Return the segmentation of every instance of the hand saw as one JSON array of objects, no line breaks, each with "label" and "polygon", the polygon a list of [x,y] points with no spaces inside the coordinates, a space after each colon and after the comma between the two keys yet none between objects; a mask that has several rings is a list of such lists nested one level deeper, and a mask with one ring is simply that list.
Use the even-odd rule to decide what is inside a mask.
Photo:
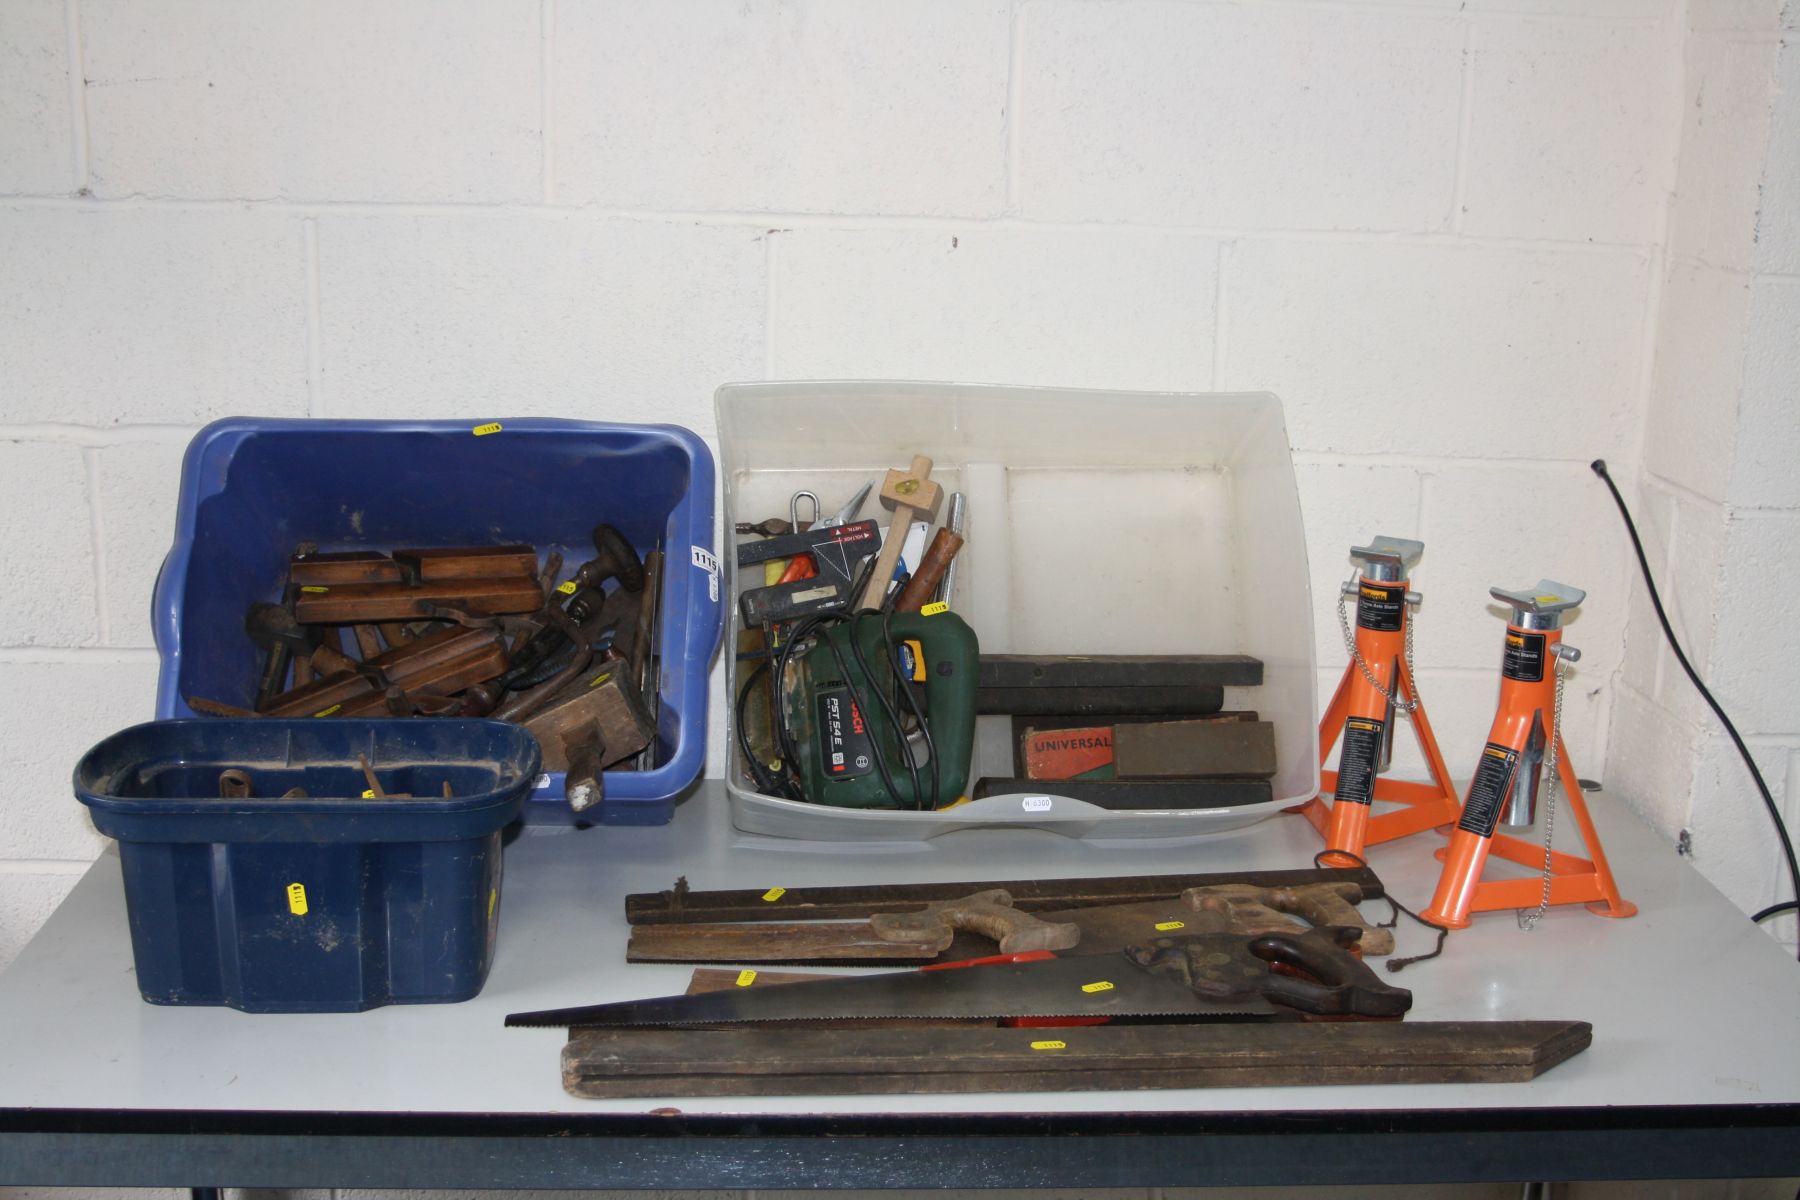
[{"label": "hand saw", "polygon": [[1360,937],[1354,928],[1336,927],[1293,934],[1242,935],[1212,934],[1152,939],[1116,957],[1055,958],[1038,952],[959,970],[924,969],[508,1015],[507,1026],[668,1027],[757,1024],[825,1020],[908,1019],[990,1022],[1012,1018],[1079,1020],[1130,1018],[1180,1022],[1278,1019],[1285,1009],[1322,1014],[1397,1017],[1410,1007],[1411,993],[1384,983],[1348,950]]},{"label": "hand saw", "polygon": [[1169,899],[1028,913],[1015,906],[1013,894],[1002,888],[986,889],[958,899],[930,901],[913,911],[878,912],[861,922],[796,921],[633,925],[627,949],[628,962],[698,962],[789,965],[859,962],[868,965],[911,966],[984,954],[983,941],[996,942],[1001,953],[1043,948],[1075,955],[1111,955],[1163,933],[1235,933],[1245,935],[1302,931],[1308,926],[1355,926],[1361,929],[1360,950],[1367,957],[1391,954],[1394,939],[1390,929],[1367,925],[1354,906],[1367,895],[1358,883],[1337,881],[1273,887],[1231,882],[1190,888]]}]

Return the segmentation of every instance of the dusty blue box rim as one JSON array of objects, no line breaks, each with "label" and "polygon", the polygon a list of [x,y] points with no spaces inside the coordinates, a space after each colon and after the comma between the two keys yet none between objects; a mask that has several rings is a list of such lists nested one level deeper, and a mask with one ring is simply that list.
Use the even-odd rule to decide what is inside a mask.
[{"label": "dusty blue box rim", "polygon": [[[497,423],[503,436],[602,434],[672,447],[685,457],[690,475],[689,486],[668,517],[665,540],[666,565],[659,619],[660,676],[665,703],[673,701],[681,713],[681,735],[668,760],[648,772],[606,772],[602,822],[657,823],[667,820],[667,805],[701,776],[706,758],[707,696],[711,662],[723,636],[722,585],[714,545],[715,463],[708,445],[691,430],[677,425],[591,422],[563,418],[495,417],[484,420],[355,420],[237,417],[216,420],[196,433],[184,455],[173,544],[160,569],[153,595],[152,627],[160,661],[154,716],[162,720],[196,716],[179,693],[182,656],[180,615],[201,503],[223,490],[223,478],[202,470],[210,457],[245,437],[274,434],[396,434],[471,435],[476,428]],[[527,822],[568,823],[574,819],[563,802],[563,775],[557,772],[527,798]]]},{"label": "dusty blue box rim", "polygon": [[[441,719],[423,724],[389,719],[348,718],[327,723],[304,718],[187,718],[145,722],[115,732],[90,748],[73,768],[72,787],[102,833],[119,841],[237,843],[299,842],[452,841],[484,836],[516,820],[540,767],[539,747],[520,725],[484,719]],[[233,799],[210,795],[159,797],[119,795],[116,790],[120,777],[149,764],[224,769],[251,758],[272,762],[278,752],[288,766],[330,770],[347,781],[345,794]],[[360,748],[377,772],[397,767],[382,750],[400,751],[429,765],[428,740],[453,751],[436,757],[443,766],[463,767],[490,761],[497,769],[496,787],[459,795],[362,798],[359,768],[349,758]]]}]

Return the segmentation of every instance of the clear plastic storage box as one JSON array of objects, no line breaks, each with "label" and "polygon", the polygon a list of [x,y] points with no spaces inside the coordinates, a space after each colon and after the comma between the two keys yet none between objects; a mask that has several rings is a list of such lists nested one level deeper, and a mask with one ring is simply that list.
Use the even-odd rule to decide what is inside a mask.
[{"label": "clear plastic storage box", "polygon": [[[817,841],[922,839],[965,828],[1025,826],[1081,837],[1144,838],[1208,833],[1249,824],[1314,795],[1318,784],[1314,646],[1309,581],[1301,514],[1280,401],[1271,394],[1144,393],[919,382],[818,382],[727,384],[716,395],[724,487],[724,527],[786,513],[795,490],[812,490],[830,513],[864,484],[920,454],[933,458],[932,480],[967,497],[966,543],[959,557],[952,606],[975,630],[984,654],[1250,654],[1264,663],[1261,686],[1226,691],[1226,708],[1254,709],[1274,725],[1278,766],[1268,803],[1177,811],[1111,811],[1055,794],[1055,783],[1039,784],[1030,796],[997,795],[938,812],[834,808],[761,795],[752,789],[733,749],[727,774],[734,824],[746,832]],[[1010,718],[979,717],[971,778],[1013,775]],[[737,577],[732,534],[722,554],[728,582],[728,648],[735,645],[739,590],[763,581]],[[727,653],[729,696],[736,696],[746,666]],[[889,519],[872,498],[860,515]]]}]

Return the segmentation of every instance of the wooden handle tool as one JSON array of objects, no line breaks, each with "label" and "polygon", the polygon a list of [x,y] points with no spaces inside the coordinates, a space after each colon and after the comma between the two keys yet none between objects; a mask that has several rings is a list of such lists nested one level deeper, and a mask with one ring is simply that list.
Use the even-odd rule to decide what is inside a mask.
[{"label": "wooden handle tool", "polygon": [[923,455],[915,456],[907,470],[889,470],[880,489],[880,503],[894,513],[871,577],[859,601],[858,609],[878,609],[885,598],[909,528],[914,520],[933,521],[942,500],[942,487],[929,479],[933,460]]},{"label": "wooden handle tool", "polygon": [[933,597],[956,555],[964,543],[964,539],[947,528],[939,528],[916,568],[896,599],[895,611],[901,613],[917,612]]}]

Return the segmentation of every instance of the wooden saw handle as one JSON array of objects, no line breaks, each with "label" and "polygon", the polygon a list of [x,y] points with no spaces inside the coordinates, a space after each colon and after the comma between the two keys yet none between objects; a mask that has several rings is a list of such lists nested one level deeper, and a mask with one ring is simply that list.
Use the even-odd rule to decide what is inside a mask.
[{"label": "wooden saw handle", "polygon": [[948,945],[947,933],[964,928],[995,940],[1003,954],[1035,950],[1057,950],[1073,948],[1081,937],[1078,925],[1046,922],[1012,907],[1012,895],[998,888],[956,900],[933,902],[920,911],[895,914],[873,914],[868,923],[877,936],[890,941]]}]

